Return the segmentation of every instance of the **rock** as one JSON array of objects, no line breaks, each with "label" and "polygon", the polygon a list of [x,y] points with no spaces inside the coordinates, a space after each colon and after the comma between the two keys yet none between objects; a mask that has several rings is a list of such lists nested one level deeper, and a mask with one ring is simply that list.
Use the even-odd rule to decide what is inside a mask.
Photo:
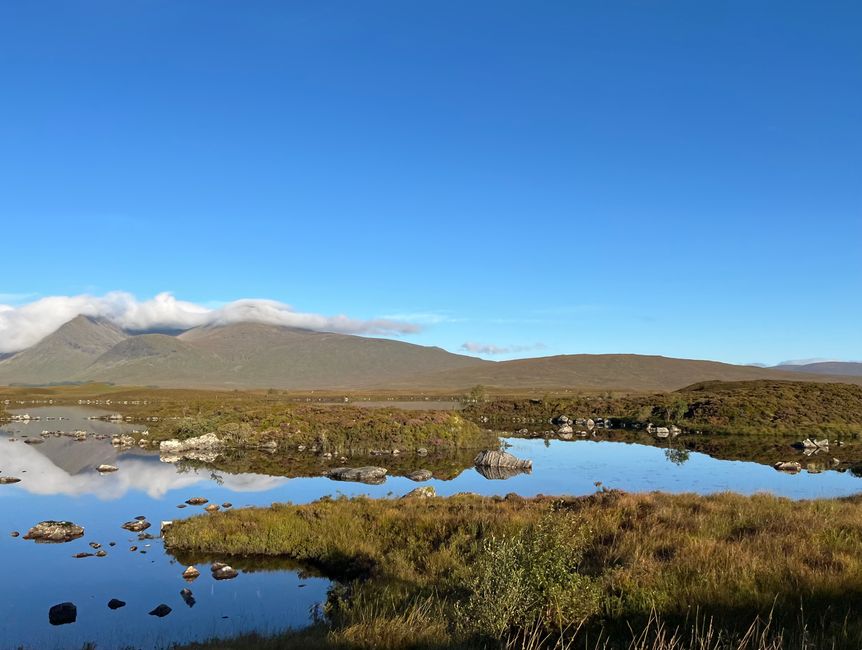
[{"label": "rock", "polygon": [[51,607],[49,611],[49,620],[50,624],[56,626],[70,624],[75,622],[77,617],[77,608],[72,602],[65,602]]},{"label": "rock", "polygon": [[226,502],[222,504],[222,508],[227,509],[232,508],[232,506],[233,504],[229,502]]},{"label": "rock", "polygon": [[19,537],[20,533],[17,531],[12,531],[10,534],[11,537],[15,538]]},{"label": "rock", "polygon": [[210,512],[215,512],[219,510],[219,506],[216,504],[208,504],[204,509],[205,511]]},{"label": "rock", "polygon": [[130,552],[136,552],[138,549],[138,547],[133,545],[133,546],[130,547]]},{"label": "rock", "polygon": [[8,476],[3,476],[5,477],[0,477],[0,485],[10,484],[14,484],[20,482],[21,480],[20,478]]},{"label": "rock", "polygon": [[98,550],[95,555],[97,556],[95,557],[105,557],[107,556],[107,552],[103,550]]},{"label": "rock", "polygon": [[135,445],[137,443],[133,437],[123,434],[125,435],[116,436],[112,438],[111,443],[113,446],[124,447],[130,447]]},{"label": "rock", "polygon": [[656,427],[651,430],[655,433],[657,438],[668,438],[670,435],[670,430],[666,427]]},{"label": "rock", "polygon": [[183,509],[187,507],[187,504],[180,504],[176,506],[179,509]]},{"label": "rock", "polygon": [[551,419],[551,423],[560,426],[569,425],[572,421],[567,415],[561,415]]},{"label": "rock", "polygon": [[427,449],[423,447],[419,447],[416,451],[417,455],[422,456],[426,456],[428,455],[428,451]]},{"label": "rock", "polygon": [[423,486],[415,489],[406,494],[402,497],[403,499],[412,498],[428,498],[437,497],[436,492],[433,486]]},{"label": "rock", "polygon": [[229,565],[220,562],[216,562],[211,565],[210,571],[214,573],[219,570]]},{"label": "rock", "polygon": [[675,425],[671,425],[668,429],[670,434],[675,437],[681,434],[682,433],[682,429]]},{"label": "rock", "polygon": [[575,437],[573,432],[565,432],[563,433],[558,433],[558,437],[562,440],[571,440]]},{"label": "rock", "polygon": [[202,505],[208,503],[208,499],[201,497],[195,497],[188,499],[185,503],[189,505]]},{"label": "rock", "polygon": [[474,459],[473,464],[477,467],[497,467],[524,470],[530,470],[532,467],[532,461],[519,459],[513,455],[503,451],[495,450],[486,450],[479,453]]},{"label": "rock", "polygon": [[174,439],[161,442],[159,446],[160,453],[177,455],[181,455],[190,451],[217,451],[224,447],[224,443],[213,433],[209,433],[201,436],[189,438],[182,441]]},{"label": "rock", "polygon": [[226,565],[221,565],[217,570],[213,570],[212,573],[213,578],[217,580],[226,580],[235,578],[238,576],[238,572],[231,567]]},{"label": "rock", "polygon": [[426,481],[431,479],[433,475],[431,471],[426,469],[420,469],[414,471],[407,475],[407,478],[413,481],[417,482],[421,482]]},{"label": "rock", "polygon": [[189,608],[193,608],[196,602],[190,589],[185,588],[181,590],[180,595],[181,597]]},{"label": "rock", "polygon": [[342,467],[333,469],[327,472],[326,476],[332,480],[360,482],[371,484],[380,484],[384,482],[387,472],[386,468],[371,466],[356,468],[350,468]]},{"label": "rock", "polygon": [[41,438],[29,438],[24,440],[25,444],[32,445],[42,444],[45,441]]},{"label": "rock", "polygon": [[572,426],[568,424],[564,424],[564,425],[560,427],[557,431],[558,435],[562,436],[567,434],[571,436],[574,431]]},{"label": "rock", "polygon": [[91,542],[90,541],[89,546],[95,550],[97,550],[101,548],[102,546],[100,543],[96,542]]},{"label": "rock", "polygon": [[792,462],[784,462],[780,461],[775,463],[774,467],[776,470],[791,473],[796,473],[800,472],[802,468],[800,463],[794,461]]},{"label": "rock", "polygon": [[200,576],[200,572],[197,568],[193,566],[188,566],[181,576],[186,580],[190,582],[193,581]]},{"label": "rock", "polygon": [[151,527],[150,523],[144,520],[132,520],[134,521],[125,522],[121,527],[126,530],[133,532],[140,532],[145,530]]},{"label": "rock", "polygon": [[24,537],[24,539],[33,540],[40,543],[66,543],[84,536],[84,528],[71,522],[59,521],[43,521],[30,529]]},{"label": "rock", "polygon": [[80,559],[89,557],[93,557],[93,554],[88,552],[80,552],[76,554],[72,556],[72,557],[76,559]]},{"label": "rock", "polygon": [[505,480],[524,473],[529,473],[530,469],[523,469],[506,467],[476,466],[475,469],[480,475],[489,480]]},{"label": "rock", "polygon": [[108,603],[108,609],[115,610],[123,607],[127,604],[125,602],[117,599],[111,599]]},{"label": "rock", "polygon": [[172,609],[168,605],[164,604],[159,604],[156,608],[149,612],[149,615],[154,616],[161,618],[166,616],[171,613]]}]

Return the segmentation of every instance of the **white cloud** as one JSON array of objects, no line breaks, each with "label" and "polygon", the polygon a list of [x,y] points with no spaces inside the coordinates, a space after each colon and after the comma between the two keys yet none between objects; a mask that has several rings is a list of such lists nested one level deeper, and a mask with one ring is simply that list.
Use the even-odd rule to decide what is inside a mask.
[{"label": "white cloud", "polygon": [[489,344],[474,342],[466,342],[460,346],[460,350],[476,354],[497,355],[510,354],[545,349],[546,346],[542,343],[537,343],[530,345],[520,345],[498,346],[493,344]]},{"label": "white cloud", "polygon": [[384,318],[367,320],[350,318],[344,315],[329,316],[296,311],[289,305],[272,300],[258,299],[242,299],[214,308],[179,300],[169,293],[160,293],[150,300],[140,301],[133,295],[125,292],[111,292],[101,296],[84,295],[47,297],[19,306],[0,304],[0,353],[14,352],[30,347],[78,315],[103,318],[125,329],[141,331],[160,329],[186,329],[207,325],[219,325],[250,321],[316,330],[353,334],[379,334],[388,335],[413,333],[422,329],[418,324]]}]

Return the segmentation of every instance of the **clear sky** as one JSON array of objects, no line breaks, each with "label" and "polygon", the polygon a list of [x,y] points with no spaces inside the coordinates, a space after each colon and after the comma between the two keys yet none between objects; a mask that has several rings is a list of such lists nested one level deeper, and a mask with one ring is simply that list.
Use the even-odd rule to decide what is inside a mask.
[{"label": "clear sky", "polygon": [[748,362],[807,358],[862,359],[862,3],[729,0],[639,2],[375,1],[352,2],[97,1],[45,2],[10,0],[0,3],[0,232],[3,240],[0,302],[14,307],[42,297],[126,291],[145,301],[166,290],[181,300],[212,306],[246,297],[278,300],[313,314],[408,320],[423,327],[403,339],[457,350],[467,342],[500,348],[494,358],[565,353],[633,352]]}]

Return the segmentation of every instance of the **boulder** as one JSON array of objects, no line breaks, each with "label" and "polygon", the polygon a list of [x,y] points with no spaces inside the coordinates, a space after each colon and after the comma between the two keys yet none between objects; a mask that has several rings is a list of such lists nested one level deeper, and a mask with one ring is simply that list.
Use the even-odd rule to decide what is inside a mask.
[{"label": "boulder", "polygon": [[77,617],[77,608],[72,602],[65,602],[51,607],[49,611],[49,620],[50,624],[56,626],[70,624],[75,622]]},{"label": "boulder", "polygon": [[431,479],[433,475],[431,471],[426,469],[420,469],[414,471],[407,475],[407,478],[413,481],[417,482],[421,482],[426,481]]},{"label": "boulder", "polygon": [[786,462],[780,461],[775,463],[774,467],[776,470],[791,473],[796,473],[800,472],[802,468],[800,463],[794,461],[792,462]]},{"label": "boulder", "polygon": [[532,460],[522,460],[507,452],[496,450],[486,450],[479,453],[474,459],[473,464],[477,467],[497,467],[524,470],[530,470],[532,467]]},{"label": "boulder", "polygon": [[557,430],[558,435],[562,436],[567,434],[570,435],[574,433],[573,427],[569,424],[565,424]]},{"label": "boulder", "polygon": [[214,451],[222,448],[225,444],[213,433],[208,433],[201,436],[189,438],[182,441],[174,439],[160,442],[159,449],[161,453],[172,454],[182,454],[186,452],[195,450],[202,451]]},{"label": "boulder", "polygon": [[140,532],[145,530],[151,527],[150,523],[144,520],[132,520],[134,521],[125,522],[121,527],[126,530],[133,532]]},{"label": "boulder", "polygon": [[412,498],[428,498],[437,497],[436,492],[433,486],[423,486],[415,489],[406,494],[402,497],[403,499]]},{"label": "boulder", "polygon": [[201,497],[193,497],[189,499],[184,502],[189,505],[202,505],[208,503],[208,499]]},{"label": "boulder", "polygon": [[[230,566],[226,565],[221,565],[217,569],[213,568],[212,574],[213,578],[217,580],[226,580],[235,578],[238,576],[238,572]],[[214,568],[217,565],[213,565]]]},{"label": "boulder", "polygon": [[171,613],[172,609],[168,605],[164,604],[159,604],[156,608],[149,612],[149,615],[154,616],[161,618],[166,616]]},{"label": "boulder", "polygon": [[196,604],[196,602],[190,589],[186,588],[181,590],[180,595],[183,600],[188,607],[191,608]]},{"label": "boulder", "polygon": [[216,504],[210,504],[206,506],[205,506],[204,510],[208,512],[215,512],[219,510],[219,506]]},{"label": "boulder", "polygon": [[100,473],[109,473],[118,471],[118,467],[106,464],[101,464],[95,469]]},{"label": "boulder", "polygon": [[380,484],[384,482],[387,472],[386,468],[371,466],[356,468],[350,468],[342,467],[329,470],[325,475],[332,480],[358,482],[372,484]]},{"label": "boulder", "polygon": [[8,476],[0,477],[0,485],[10,484],[14,484],[20,482],[21,480],[20,478]]},{"label": "boulder", "polygon": [[127,604],[125,602],[117,599],[111,599],[108,603],[108,609],[115,610],[123,607]]},{"label": "boulder", "polygon": [[188,566],[181,576],[186,580],[190,582],[193,581],[200,576],[200,572],[197,568],[193,566]]},{"label": "boulder", "polygon": [[84,528],[71,522],[59,521],[43,521],[30,529],[24,537],[24,539],[33,540],[39,543],[66,543],[84,536]]},{"label": "boulder", "polygon": [[417,455],[422,456],[426,456],[428,455],[428,451],[425,447],[420,447],[416,449],[416,451]]}]

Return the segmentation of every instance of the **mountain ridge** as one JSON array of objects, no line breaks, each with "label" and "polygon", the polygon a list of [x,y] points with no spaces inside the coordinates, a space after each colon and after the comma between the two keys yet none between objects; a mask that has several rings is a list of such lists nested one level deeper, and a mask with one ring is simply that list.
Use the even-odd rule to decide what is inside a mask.
[{"label": "mountain ridge", "polygon": [[778,367],[741,366],[719,362],[634,354],[562,355],[503,361],[491,361],[397,340],[349,335],[253,322],[206,326],[175,333],[129,333],[106,321],[79,315],[32,347],[0,360],[0,384],[31,384],[104,382],[122,385],[209,388],[347,389],[463,390],[478,384],[504,389],[574,389],[652,391],[675,390],[698,382],[773,379],[862,383],[862,376],[845,376]]}]

